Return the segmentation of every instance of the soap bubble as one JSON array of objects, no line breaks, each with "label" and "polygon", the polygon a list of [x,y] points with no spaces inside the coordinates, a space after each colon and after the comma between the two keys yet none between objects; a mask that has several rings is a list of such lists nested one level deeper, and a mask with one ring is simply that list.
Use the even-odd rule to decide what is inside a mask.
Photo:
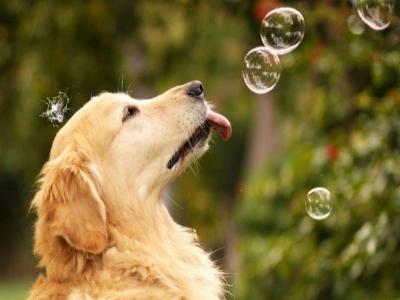
[{"label": "soap bubble", "polygon": [[358,14],[365,24],[375,30],[383,30],[388,27],[391,21],[394,9],[395,0],[358,0],[357,5],[357,10]]},{"label": "soap bubble", "polygon": [[329,190],[323,187],[316,187],[309,191],[307,195],[307,199],[305,201],[305,207],[307,212],[310,217],[316,220],[322,220],[328,217],[332,210],[333,206],[331,194]]},{"label": "soap bubble", "polygon": [[264,94],[270,91],[275,87],[279,80],[280,76],[281,68],[279,58],[278,56],[264,47],[258,47],[249,51],[246,55],[244,59],[244,63],[242,73],[244,80],[248,88],[255,93],[260,94]]},{"label": "soap bubble", "polygon": [[364,31],[365,26],[358,16],[354,15],[350,15],[347,20],[347,24],[350,31],[354,34],[359,35],[363,33]]},{"label": "soap bubble", "polygon": [[265,46],[279,55],[288,53],[297,47],[303,39],[305,30],[305,22],[301,13],[292,8],[285,7],[283,8],[278,8],[271,11],[265,16],[261,23],[260,33],[262,41]]},{"label": "soap bubble", "polygon": [[67,94],[63,92],[59,92],[58,95],[51,98],[48,97],[46,100],[47,107],[46,111],[41,114],[41,117],[45,117],[46,118],[51,122],[56,122],[61,123],[65,120],[64,119],[65,112],[69,110],[68,106],[69,100]]}]

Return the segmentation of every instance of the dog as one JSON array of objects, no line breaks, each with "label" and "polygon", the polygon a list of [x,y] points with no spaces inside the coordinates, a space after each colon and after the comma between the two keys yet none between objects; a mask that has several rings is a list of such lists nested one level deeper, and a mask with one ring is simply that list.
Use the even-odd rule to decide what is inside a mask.
[{"label": "dog", "polygon": [[31,207],[36,213],[34,252],[40,259],[39,266],[45,270],[45,274],[39,275],[30,292],[29,299],[66,299],[71,300],[110,299],[224,299],[224,283],[223,274],[210,259],[209,254],[200,248],[195,232],[174,222],[160,196],[166,185],[206,152],[211,129],[217,129],[225,141],[231,137],[232,129],[229,120],[212,110],[205,100],[201,82],[194,81],[173,88],[152,99],[138,101],[123,93],[103,93],[91,99],[59,130],[52,145],[49,159],[42,169],[38,183],[39,187],[32,201]]}]

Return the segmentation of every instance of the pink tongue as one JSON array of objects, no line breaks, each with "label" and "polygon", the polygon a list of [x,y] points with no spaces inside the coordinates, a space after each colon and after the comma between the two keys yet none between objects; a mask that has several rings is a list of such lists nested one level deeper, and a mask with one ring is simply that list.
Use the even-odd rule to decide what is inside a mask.
[{"label": "pink tongue", "polygon": [[222,115],[210,110],[209,110],[207,114],[207,119],[213,126],[217,128],[220,133],[222,138],[226,141],[229,140],[232,134],[232,128],[230,123],[228,119]]}]

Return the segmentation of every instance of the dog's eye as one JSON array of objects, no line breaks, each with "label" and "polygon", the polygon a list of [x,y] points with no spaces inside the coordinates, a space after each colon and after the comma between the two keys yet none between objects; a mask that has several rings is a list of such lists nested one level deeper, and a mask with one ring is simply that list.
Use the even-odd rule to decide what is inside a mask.
[{"label": "dog's eye", "polygon": [[139,112],[139,110],[134,106],[129,106],[125,108],[124,111],[123,117],[122,121],[124,122],[128,120],[134,116],[135,114]]}]

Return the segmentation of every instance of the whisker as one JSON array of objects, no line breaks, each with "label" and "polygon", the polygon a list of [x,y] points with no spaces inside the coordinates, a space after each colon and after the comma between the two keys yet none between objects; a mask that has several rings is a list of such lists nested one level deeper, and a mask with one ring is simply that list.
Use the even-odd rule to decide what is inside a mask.
[{"label": "whisker", "polygon": [[180,204],[171,197],[168,194],[164,194],[166,195],[162,195],[170,202],[168,203],[172,204],[177,207],[181,209],[184,209]]},{"label": "whisker", "polygon": [[190,170],[193,172],[194,176],[198,178],[199,176],[198,172],[194,169],[193,165],[190,165]]},{"label": "whisker", "polygon": [[193,165],[193,168],[197,168],[196,169],[197,174],[196,174],[198,178],[200,173],[199,166],[199,162],[196,160]]}]

